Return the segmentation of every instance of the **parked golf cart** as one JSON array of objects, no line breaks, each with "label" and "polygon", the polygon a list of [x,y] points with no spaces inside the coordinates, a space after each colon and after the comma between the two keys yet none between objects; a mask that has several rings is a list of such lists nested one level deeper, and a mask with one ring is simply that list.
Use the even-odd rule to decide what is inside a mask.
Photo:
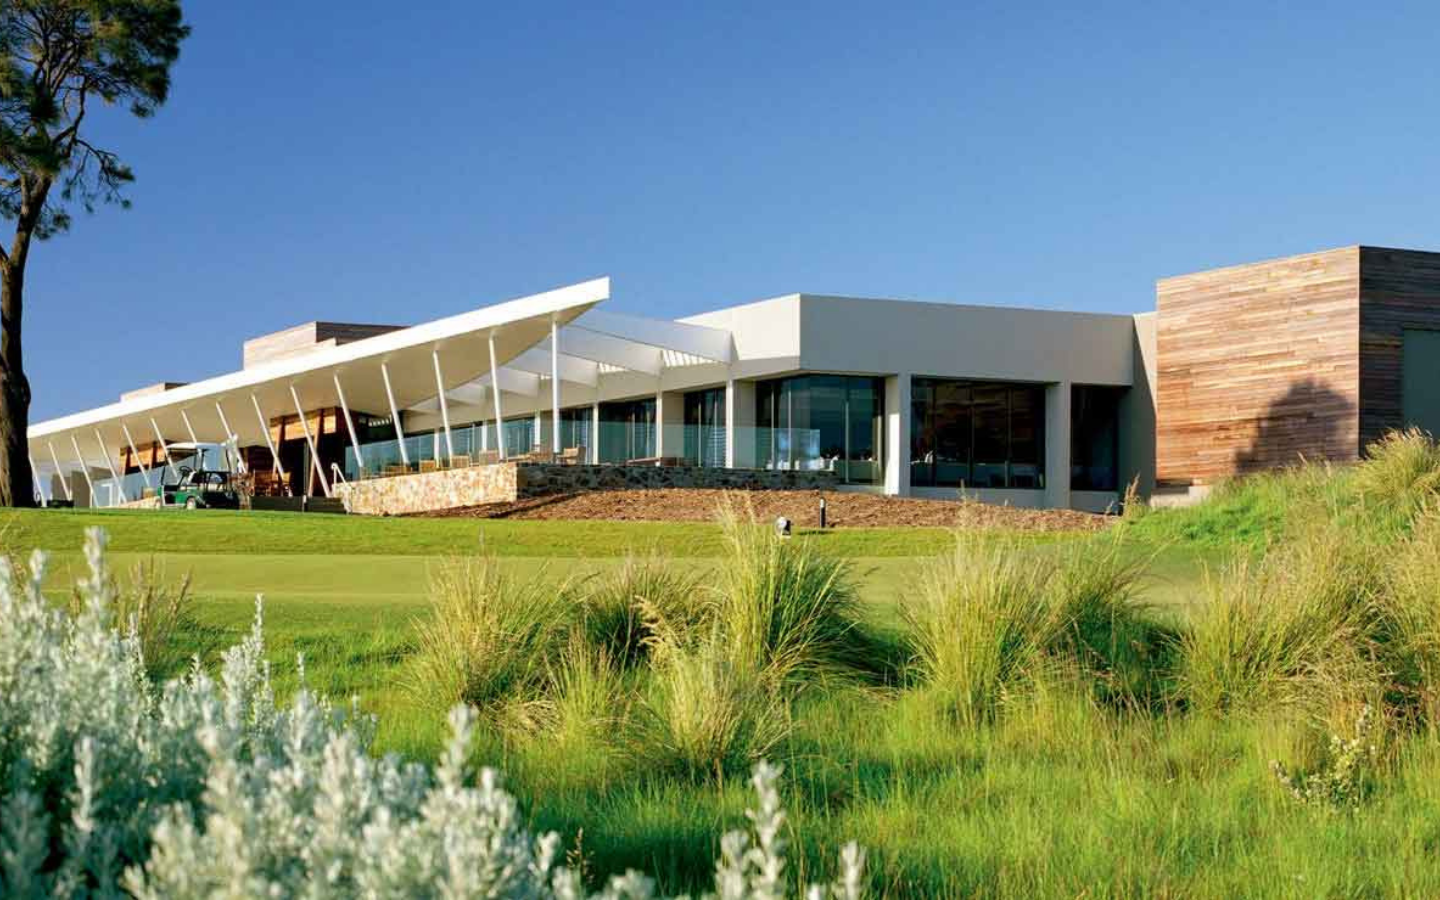
[{"label": "parked golf cart", "polygon": [[194,470],[182,465],[179,469],[179,483],[162,485],[163,505],[167,507],[182,507],[188,509],[240,509],[240,492],[232,473],[226,471],[204,470]]}]

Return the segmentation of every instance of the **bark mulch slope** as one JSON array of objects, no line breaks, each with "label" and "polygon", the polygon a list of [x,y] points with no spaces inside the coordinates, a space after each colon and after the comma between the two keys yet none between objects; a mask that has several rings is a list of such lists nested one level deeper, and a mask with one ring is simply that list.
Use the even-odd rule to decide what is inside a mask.
[{"label": "bark mulch slope", "polygon": [[[736,493],[741,503],[750,502],[757,518],[765,522],[784,515],[801,528],[818,526],[819,499],[827,501],[827,524],[833,527],[881,527],[910,526],[988,528],[1040,532],[1106,529],[1115,518],[1070,510],[1035,510],[964,501],[918,499],[846,492],[809,490],[801,491],[757,491]],[[489,504],[421,514],[425,516],[536,520],[683,521],[712,521],[727,491],[707,489],[656,489],[648,490],[598,491],[558,495],[509,503]]]}]

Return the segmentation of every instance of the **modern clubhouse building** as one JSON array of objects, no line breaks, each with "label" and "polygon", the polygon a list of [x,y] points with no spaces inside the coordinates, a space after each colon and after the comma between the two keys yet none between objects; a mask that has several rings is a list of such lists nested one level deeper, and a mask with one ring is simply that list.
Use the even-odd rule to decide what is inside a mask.
[{"label": "modern clubhouse building", "polygon": [[249,482],[257,505],[304,504],[305,497],[338,499],[354,512],[402,513],[504,500],[550,491],[645,486],[821,487],[1099,511],[1115,507],[1132,481],[1143,495],[1190,496],[1223,477],[1310,459],[1353,460],[1388,429],[1414,424],[1440,434],[1440,254],[1359,246],[1161,279],[1154,312],[1116,315],[794,294],[671,321],[610,313],[608,278],[591,281],[409,327],[315,322],[246,342],[240,370],[194,383],[165,383],[123,394],[116,403],[31,425],[28,442],[42,498],[92,505],[151,503],[158,487],[188,468],[228,468]]}]

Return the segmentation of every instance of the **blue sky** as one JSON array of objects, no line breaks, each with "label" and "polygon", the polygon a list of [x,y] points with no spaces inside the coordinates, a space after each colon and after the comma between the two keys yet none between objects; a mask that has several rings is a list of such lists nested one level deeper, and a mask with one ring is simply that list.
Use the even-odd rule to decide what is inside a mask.
[{"label": "blue sky", "polygon": [[1103,3],[1073,4],[501,3],[346,0],[188,0],[191,25],[168,106],[146,123],[112,112],[96,119],[93,138],[120,151],[137,172],[130,211],[106,207],[32,254],[25,331],[36,420],[111,401],[123,390],[160,380],[191,380],[238,368],[242,339],[311,319],[416,322],[605,273],[614,277],[612,309],[670,317],[797,290],[1130,313],[1151,308],[1156,277],[1355,242],[1440,249],[1440,7],[1430,4]]}]

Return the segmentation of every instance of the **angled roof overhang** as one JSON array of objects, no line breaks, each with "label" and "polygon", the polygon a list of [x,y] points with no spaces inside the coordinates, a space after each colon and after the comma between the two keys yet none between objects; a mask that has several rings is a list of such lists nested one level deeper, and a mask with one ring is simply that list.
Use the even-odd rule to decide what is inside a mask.
[{"label": "angled roof overhang", "polygon": [[[137,443],[150,443],[157,428],[167,441],[189,440],[186,417],[201,441],[221,442],[234,435],[241,445],[262,445],[266,439],[255,405],[266,419],[296,413],[295,396],[306,411],[339,405],[338,379],[350,410],[384,414],[390,410],[381,366],[387,371],[396,406],[403,410],[452,389],[471,384],[491,370],[490,340],[493,334],[497,367],[518,359],[548,339],[552,325],[565,326],[610,296],[609,278],[599,278],[346,344],[280,360],[160,392],[37,423],[28,430],[31,455],[39,463],[49,462],[52,443],[64,469],[76,462],[70,439],[74,437],[88,465],[102,467],[127,444],[126,427]],[[221,409],[232,435],[221,425]],[[435,355],[440,359],[438,383]]]}]

